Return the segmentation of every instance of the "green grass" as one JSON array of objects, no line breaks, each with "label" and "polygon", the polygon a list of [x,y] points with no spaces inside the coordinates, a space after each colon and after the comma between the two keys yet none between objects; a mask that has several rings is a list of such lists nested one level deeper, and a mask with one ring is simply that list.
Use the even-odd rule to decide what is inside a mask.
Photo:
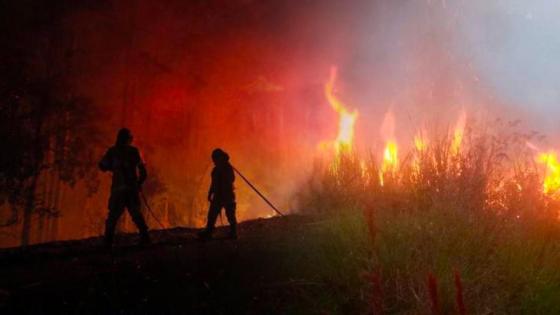
[{"label": "green grass", "polygon": [[352,214],[332,216],[313,227],[314,231],[292,248],[286,259],[298,274],[312,282],[320,283],[320,287],[301,293],[313,296],[313,303],[305,305],[306,309],[325,310],[330,314],[368,313],[373,299],[369,273],[376,271],[381,275],[383,290],[383,308],[386,314],[430,314],[430,304],[427,289],[427,277],[430,272],[437,277],[439,297],[445,314],[456,314],[454,272],[459,271],[463,282],[465,303],[469,314],[555,314],[559,313],[560,289],[560,238],[556,231],[528,231],[520,224],[510,224],[509,228],[499,229],[469,220],[462,215],[438,212],[416,213],[384,213],[376,218],[377,235],[374,244],[370,241],[367,226],[363,216],[358,211],[348,211]]},{"label": "green grass", "polygon": [[[366,160],[366,169],[360,167],[360,158],[353,155],[339,157],[331,167],[317,169],[300,196],[303,207],[328,218],[320,225],[316,237],[299,247],[314,259],[298,264],[302,267],[307,263],[318,279],[331,281],[331,290],[319,293],[319,299],[333,314],[371,313],[376,292],[370,276],[374,273],[381,277],[383,314],[431,314],[431,301],[427,286],[428,274],[436,276],[441,311],[445,314],[457,314],[455,273],[460,274],[467,314],[560,314],[560,226],[558,218],[558,202],[542,193],[542,174],[524,144],[526,137],[485,134],[468,134],[460,154],[456,156],[449,153],[449,139],[434,140],[431,147],[423,152],[411,152],[401,163],[402,167],[380,187],[377,181],[378,167],[373,159]],[[418,160],[419,169],[410,167],[412,158]]]},{"label": "green grass", "polygon": [[367,289],[364,285],[364,275],[370,265],[371,247],[365,231],[366,226],[361,218],[357,216],[342,216],[334,218],[323,218],[309,225],[303,233],[291,235],[289,240],[283,243],[285,247],[279,249],[283,261],[281,265],[285,267],[285,278],[292,279],[296,287],[300,284],[298,293],[299,299],[290,301],[291,305],[286,305],[286,311],[290,314],[360,314],[368,309]]}]

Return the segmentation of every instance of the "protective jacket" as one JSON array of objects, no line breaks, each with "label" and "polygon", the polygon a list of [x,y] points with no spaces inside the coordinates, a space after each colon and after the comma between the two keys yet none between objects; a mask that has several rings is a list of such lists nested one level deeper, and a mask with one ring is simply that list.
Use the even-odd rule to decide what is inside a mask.
[{"label": "protective jacket", "polygon": [[225,204],[231,203],[235,202],[234,186],[233,185],[235,178],[233,168],[229,162],[225,161],[220,163],[214,167],[211,173],[211,179],[212,179],[209,191],[209,195],[213,195],[213,200],[220,203]]},{"label": "protective jacket", "polygon": [[136,147],[129,145],[117,145],[108,149],[99,164],[99,168],[104,171],[112,171],[112,179],[111,192],[133,189],[134,190],[139,188],[145,180],[147,176],[145,166],[138,149]]}]

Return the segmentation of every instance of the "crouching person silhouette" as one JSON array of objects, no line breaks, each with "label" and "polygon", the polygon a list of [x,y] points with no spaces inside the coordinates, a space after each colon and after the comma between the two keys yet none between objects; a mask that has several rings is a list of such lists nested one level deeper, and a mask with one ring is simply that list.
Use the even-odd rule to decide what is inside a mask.
[{"label": "crouching person silhouette", "polygon": [[236,207],[235,197],[233,184],[235,179],[234,171],[232,166],[229,162],[229,155],[221,149],[215,149],[212,153],[212,160],[215,165],[211,173],[211,184],[208,193],[208,200],[210,204],[208,212],[207,227],[198,234],[201,239],[210,239],[214,230],[217,217],[220,213],[222,208],[225,208],[226,215],[230,226],[230,238],[237,239],[237,222],[235,213]]},{"label": "crouching person silhouette", "polygon": [[112,179],[111,192],[108,205],[109,211],[106,221],[104,239],[105,246],[112,247],[116,224],[126,208],[135,224],[140,232],[140,244],[144,245],[150,243],[150,238],[148,232],[148,228],[140,211],[141,206],[139,193],[142,185],[147,176],[146,168],[137,148],[131,145],[133,137],[129,129],[123,128],[118,131],[115,145],[108,149],[99,164],[99,168],[104,172],[108,171],[112,173]]}]

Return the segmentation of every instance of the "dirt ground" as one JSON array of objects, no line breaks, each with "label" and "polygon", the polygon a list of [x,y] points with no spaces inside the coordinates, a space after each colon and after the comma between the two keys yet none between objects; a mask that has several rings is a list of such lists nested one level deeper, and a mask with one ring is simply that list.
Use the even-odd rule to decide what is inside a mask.
[{"label": "dirt ground", "polygon": [[314,219],[299,216],[286,217],[248,221],[240,224],[238,241],[225,239],[227,228],[220,228],[214,240],[203,242],[197,240],[195,230],[180,228],[151,232],[154,244],[144,247],[135,246],[137,235],[121,235],[117,240],[118,245],[110,252],[102,247],[100,238],[44,244],[32,246],[25,250],[17,249],[0,250],[0,314],[273,314],[300,313],[294,306],[305,304],[308,295],[300,294],[303,287],[314,287],[313,282],[300,277],[287,260],[290,247],[301,238],[305,237],[308,225],[312,225]]}]

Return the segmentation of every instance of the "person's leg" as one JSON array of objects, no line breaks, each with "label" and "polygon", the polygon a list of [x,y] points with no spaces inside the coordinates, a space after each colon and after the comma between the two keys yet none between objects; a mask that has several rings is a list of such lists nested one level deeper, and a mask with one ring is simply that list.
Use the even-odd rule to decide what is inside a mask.
[{"label": "person's leg", "polygon": [[205,237],[210,237],[214,229],[217,218],[221,210],[222,206],[220,203],[216,202],[211,202],[209,207],[207,221],[206,230],[202,231],[200,236]]},{"label": "person's leg", "polygon": [[229,204],[225,205],[225,210],[228,221],[230,225],[230,236],[233,238],[237,238],[237,230],[236,209],[236,203],[234,202]]},{"label": "person's leg", "polygon": [[137,227],[140,233],[142,243],[148,243],[150,240],[148,232],[148,227],[142,214],[140,210],[141,207],[139,195],[137,192],[129,192],[127,195],[127,201],[126,206],[129,213],[133,221]]},{"label": "person's leg", "polygon": [[116,224],[117,224],[118,220],[124,211],[124,207],[125,205],[124,200],[122,194],[116,193],[112,193],[110,197],[108,206],[109,210],[108,216],[106,220],[105,225],[104,241],[106,246],[111,246],[113,242]]}]

